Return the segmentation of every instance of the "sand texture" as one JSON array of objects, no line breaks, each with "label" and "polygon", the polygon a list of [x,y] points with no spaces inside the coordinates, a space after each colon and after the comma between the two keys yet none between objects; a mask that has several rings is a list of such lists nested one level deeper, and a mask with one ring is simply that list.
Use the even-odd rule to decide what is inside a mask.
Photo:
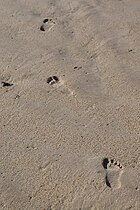
[{"label": "sand texture", "polygon": [[140,210],[140,205],[140,0],[0,0],[0,210],[130,210]]}]

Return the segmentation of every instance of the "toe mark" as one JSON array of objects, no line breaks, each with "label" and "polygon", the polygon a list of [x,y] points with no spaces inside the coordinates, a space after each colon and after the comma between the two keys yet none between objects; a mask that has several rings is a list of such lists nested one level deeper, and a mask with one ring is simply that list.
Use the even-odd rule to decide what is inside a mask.
[{"label": "toe mark", "polygon": [[112,162],[110,163],[114,163],[114,160],[113,159],[109,160]]},{"label": "toe mark", "polygon": [[50,20],[47,18],[43,20],[43,23],[46,23]]}]

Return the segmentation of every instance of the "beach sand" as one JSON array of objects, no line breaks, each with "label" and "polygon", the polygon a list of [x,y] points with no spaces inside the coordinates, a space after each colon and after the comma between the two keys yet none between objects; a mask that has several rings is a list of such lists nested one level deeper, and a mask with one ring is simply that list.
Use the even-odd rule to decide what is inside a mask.
[{"label": "beach sand", "polygon": [[0,7],[0,111],[0,210],[129,210],[140,210],[140,0],[29,0],[0,0]]}]

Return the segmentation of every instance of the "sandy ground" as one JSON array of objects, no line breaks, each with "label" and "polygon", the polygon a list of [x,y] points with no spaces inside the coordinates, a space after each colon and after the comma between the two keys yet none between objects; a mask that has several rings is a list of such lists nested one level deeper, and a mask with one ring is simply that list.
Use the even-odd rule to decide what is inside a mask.
[{"label": "sandy ground", "polygon": [[[140,0],[131,0],[0,0],[0,130],[0,210],[129,210],[140,210]],[[59,81],[46,83],[49,76],[57,76]]]}]

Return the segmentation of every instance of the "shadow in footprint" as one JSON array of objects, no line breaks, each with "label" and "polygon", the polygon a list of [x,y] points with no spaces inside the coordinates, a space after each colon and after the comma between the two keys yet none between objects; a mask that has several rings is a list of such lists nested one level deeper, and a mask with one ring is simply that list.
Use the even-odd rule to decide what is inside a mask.
[{"label": "shadow in footprint", "polygon": [[11,83],[6,82],[2,82],[2,87],[9,87],[14,85]]},{"label": "shadow in footprint", "polygon": [[47,18],[43,20],[43,23],[46,23],[50,20]]},{"label": "shadow in footprint", "polygon": [[108,158],[104,158],[102,164],[105,169],[107,169],[107,166],[109,162]]},{"label": "shadow in footprint", "polygon": [[45,31],[44,25],[41,25],[40,29],[41,31]]},{"label": "shadow in footprint", "polygon": [[105,182],[107,186],[111,188],[111,185],[108,179],[107,174],[106,174],[105,178]]}]

